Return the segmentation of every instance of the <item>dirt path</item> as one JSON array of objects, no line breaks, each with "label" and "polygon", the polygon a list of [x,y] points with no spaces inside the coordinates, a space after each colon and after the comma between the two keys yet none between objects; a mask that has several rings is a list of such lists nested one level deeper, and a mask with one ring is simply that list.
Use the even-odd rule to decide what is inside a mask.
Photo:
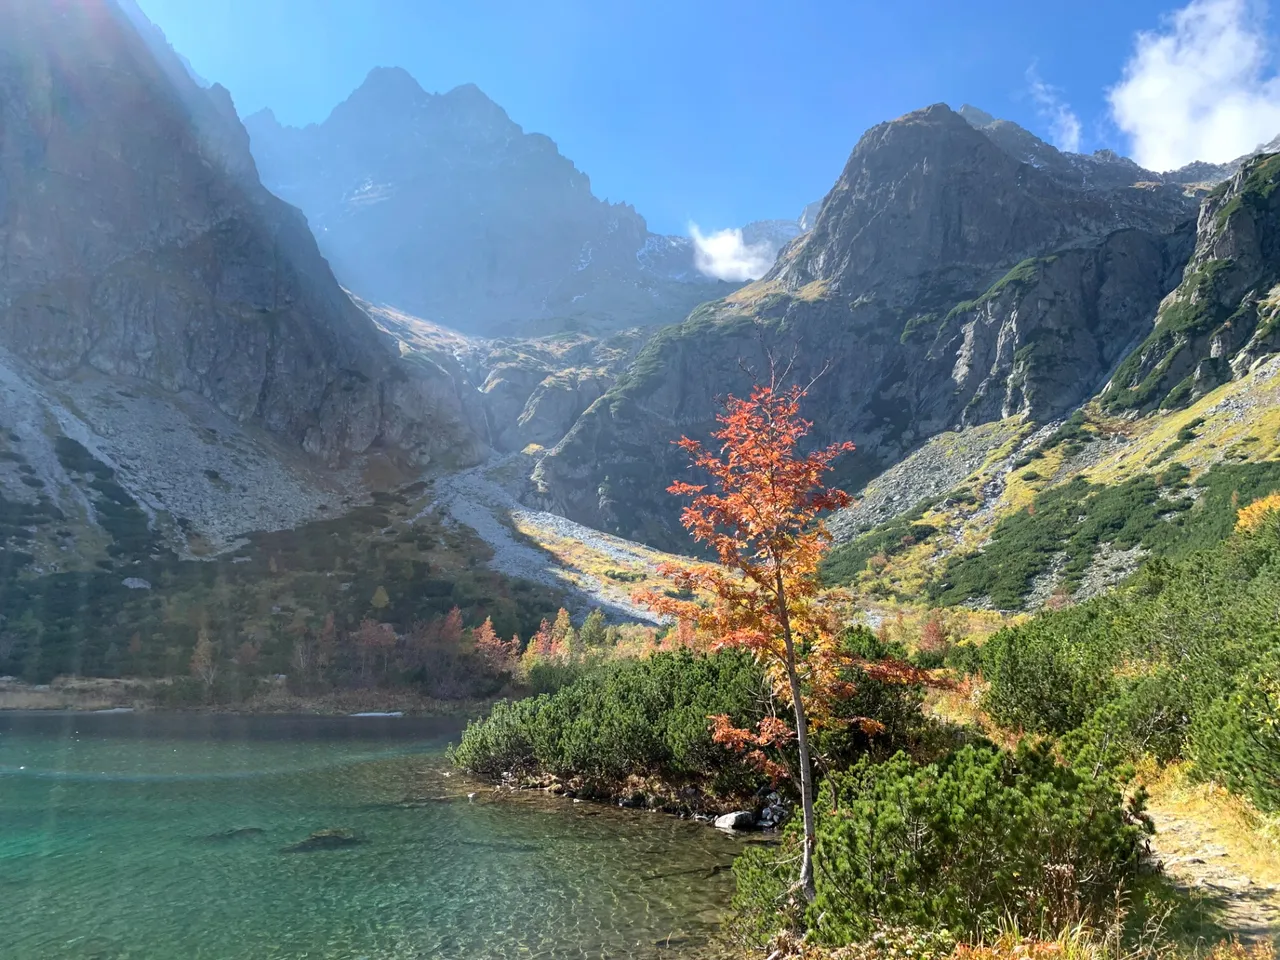
[{"label": "dirt path", "polygon": [[1229,933],[1249,942],[1280,939],[1280,858],[1274,846],[1257,832],[1256,827],[1243,822],[1238,802],[1219,791],[1177,783],[1155,790],[1148,809],[1157,831],[1151,842],[1152,850],[1173,882],[1206,898],[1215,915],[1214,919]]}]

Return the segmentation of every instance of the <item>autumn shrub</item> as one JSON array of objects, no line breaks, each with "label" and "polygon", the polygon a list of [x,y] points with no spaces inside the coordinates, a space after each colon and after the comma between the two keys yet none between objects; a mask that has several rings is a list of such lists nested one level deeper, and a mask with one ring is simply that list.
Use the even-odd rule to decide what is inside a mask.
[{"label": "autumn shrub", "polygon": [[799,833],[790,827],[779,846],[748,848],[734,865],[738,888],[734,903],[741,933],[762,944],[786,925],[807,932],[810,941],[834,946],[866,940],[885,925],[948,931],[960,939],[976,939],[1010,920],[1029,930],[1053,930],[1102,915],[1136,877],[1147,824],[1137,798],[1127,803],[1108,777],[1091,778],[1057,762],[1047,747],[1022,746],[1013,754],[986,744],[972,744],[935,763],[921,765],[903,753],[879,764],[868,758],[824,780],[818,803],[817,898],[806,907],[795,899],[785,864],[796,855]]}]

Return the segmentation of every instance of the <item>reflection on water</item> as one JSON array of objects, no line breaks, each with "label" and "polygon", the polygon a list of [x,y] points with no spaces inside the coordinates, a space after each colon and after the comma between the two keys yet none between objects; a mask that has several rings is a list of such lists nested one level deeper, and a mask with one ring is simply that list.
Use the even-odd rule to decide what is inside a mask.
[{"label": "reflection on water", "polygon": [[[704,827],[668,818],[526,796],[497,796],[450,773],[441,750],[458,726],[447,721],[365,718],[242,718],[219,716],[0,714],[0,957],[18,960],[206,960],[462,958],[701,957],[732,889],[728,865],[739,843]],[[318,841],[309,852],[284,852],[321,830],[344,831],[341,840]]]}]

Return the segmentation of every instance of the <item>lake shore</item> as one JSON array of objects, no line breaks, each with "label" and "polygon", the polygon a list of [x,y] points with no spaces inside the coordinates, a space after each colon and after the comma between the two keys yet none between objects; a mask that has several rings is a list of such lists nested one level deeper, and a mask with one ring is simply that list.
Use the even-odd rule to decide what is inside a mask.
[{"label": "lake shore", "polygon": [[264,685],[262,691],[238,702],[201,704],[173,703],[164,695],[171,681],[163,679],[59,678],[48,684],[32,685],[10,678],[0,678],[0,711],[61,711],[96,712],[109,710],[168,711],[254,715],[296,715],[347,716],[355,714],[401,714],[405,716],[453,716],[468,718],[483,715],[492,701],[443,701],[411,692],[372,689],[337,691],[312,695],[299,695],[280,685]]}]

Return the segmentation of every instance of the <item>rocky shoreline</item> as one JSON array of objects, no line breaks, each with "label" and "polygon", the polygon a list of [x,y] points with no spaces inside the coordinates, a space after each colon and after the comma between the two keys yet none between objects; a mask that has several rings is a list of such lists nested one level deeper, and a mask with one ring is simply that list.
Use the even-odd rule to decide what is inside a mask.
[{"label": "rocky shoreline", "polygon": [[573,802],[594,802],[631,810],[656,812],[705,823],[729,832],[775,832],[791,818],[792,810],[779,793],[769,787],[761,788],[754,796],[712,797],[692,783],[678,786],[656,779],[633,776],[622,782],[599,781],[580,776],[563,779],[552,774],[526,775],[508,773],[490,787],[496,792],[537,791]]}]

